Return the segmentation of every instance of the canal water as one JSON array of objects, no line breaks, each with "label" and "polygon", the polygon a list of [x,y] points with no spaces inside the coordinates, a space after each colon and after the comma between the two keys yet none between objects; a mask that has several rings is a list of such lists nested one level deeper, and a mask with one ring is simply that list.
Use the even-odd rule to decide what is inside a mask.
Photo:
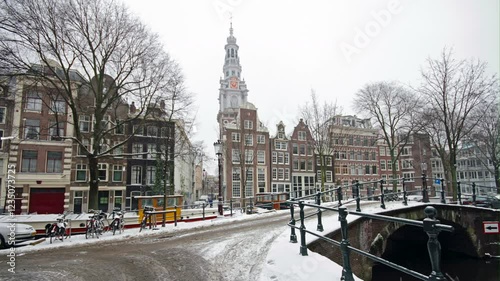
[{"label": "canal water", "polygon": [[[477,259],[452,252],[443,251],[442,256],[442,262],[441,269],[447,280],[462,281],[500,281],[500,259]],[[413,244],[408,243],[405,245],[398,245],[402,251],[394,252],[383,258],[428,276],[431,272],[431,267],[426,245],[421,243]],[[383,265],[377,264],[372,268],[372,281],[413,281],[420,280]]]}]

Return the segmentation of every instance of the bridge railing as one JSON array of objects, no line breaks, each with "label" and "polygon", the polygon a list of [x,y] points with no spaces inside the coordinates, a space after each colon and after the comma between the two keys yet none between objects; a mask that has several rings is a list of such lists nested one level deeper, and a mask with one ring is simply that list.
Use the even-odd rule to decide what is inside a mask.
[{"label": "bridge railing", "polygon": [[[302,200],[296,201],[293,199],[289,201],[291,205],[291,219],[288,225],[291,229],[290,242],[297,243],[296,228],[300,233],[300,254],[304,256],[308,255],[307,251],[306,234],[310,234],[339,247],[342,255],[343,265],[342,277],[341,280],[350,281],[354,280],[350,262],[350,251],[354,252],[364,256],[370,259],[410,275],[421,280],[444,280],[440,265],[441,247],[437,237],[441,231],[453,232],[453,227],[448,225],[440,224],[436,218],[437,212],[435,208],[431,206],[427,206],[424,211],[427,217],[422,221],[412,220],[368,213],[363,213],[359,211],[349,211],[344,207],[339,206],[335,208],[306,203]],[[347,215],[352,214],[362,217],[422,227],[429,237],[427,245],[432,269],[432,273],[428,276],[399,265],[356,248],[350,246],[348,238],[348,226]],[[342,241],[337,241],[306,229],[304,209],[305,206],[316,207],[320,210],[328,210],[338,212],[341,230]],[[300,226],[297,228],[294,213],[294,205],[298,205],[300,209]],[[319,229],[319,224],[317,231],[323,231],[323,228]],[[320,193],[316,194],[319,198]]]}]

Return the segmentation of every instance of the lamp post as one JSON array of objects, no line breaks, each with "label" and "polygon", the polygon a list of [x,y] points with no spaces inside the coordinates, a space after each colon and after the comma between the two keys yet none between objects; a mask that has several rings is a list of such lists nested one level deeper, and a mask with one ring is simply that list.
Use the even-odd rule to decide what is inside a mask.
[{"label": "lamp post", "polygon": [[424,203],[428,203],[429,202],[429,198],[427,190],[427,182],[426,175],[427,167],[427,163],[423,162],[421,163],[422,177],[422,198]]},{"label": "lamp post", "polygon": [[223,216],[222,187],[222,179],[221,168],[222,148],[222,144],[220,140],[217,140],[217,142],[214,142],[214,149],[218,159],[218,175],[219,181],[218,185],[219,189],[218,202],[218,209],[219,215]]}]

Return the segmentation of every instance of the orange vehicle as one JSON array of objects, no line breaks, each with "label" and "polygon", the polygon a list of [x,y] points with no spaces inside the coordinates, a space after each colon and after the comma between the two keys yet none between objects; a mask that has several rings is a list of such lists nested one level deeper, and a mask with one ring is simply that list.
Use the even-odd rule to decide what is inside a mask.
[{"label": "orange vehicle", "polygon": [[277,210],[284,209],[289,209],[289,206],[287,202],[286,202],[290,197],[289,193],[285,192],[271,193],[266,193],[257,193],[255,196],[255,206],[258,207],[268,209],[273,209]]},{"label": "orange vehicle", "polygon": [[[135,196],[138,200],[138,222],[140,223],[144,216],[144,208],[154,208],[154,211],[163,211],[164,195],[150,195],[148,196]],[[175,210],[175,212],[166,212],[166,222],[173,222],[175,217],[179,220],[181,219],[181,211],[183,204],[183,195],[167,195],[166,197],[167,201],[166,210]],[[156,221],[161,222],[164,214],[160,213],[156,215]]]}]

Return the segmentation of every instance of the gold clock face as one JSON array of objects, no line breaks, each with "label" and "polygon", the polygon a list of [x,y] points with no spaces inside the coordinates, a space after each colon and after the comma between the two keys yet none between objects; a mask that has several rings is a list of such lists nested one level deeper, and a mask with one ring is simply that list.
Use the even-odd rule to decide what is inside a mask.
[{"label": "gold clock face", "polygon": [[238,87],[238,82],[236,78],[231,78],[230,83],[230,88],[235,89],[239,88]]}]

